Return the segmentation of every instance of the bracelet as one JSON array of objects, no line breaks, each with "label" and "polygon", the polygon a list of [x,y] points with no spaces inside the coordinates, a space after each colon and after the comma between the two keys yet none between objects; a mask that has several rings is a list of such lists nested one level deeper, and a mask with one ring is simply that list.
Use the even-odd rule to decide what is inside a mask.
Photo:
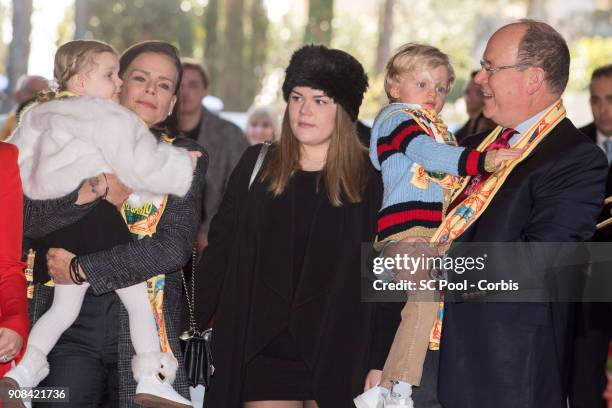
[{"label": "bracelet", "polygon": [[76,256],[71,259],[69,268],[70,276],[70,277],[74,284],[80,285],[79,284],[79,282],[77,280],[75,272],[75,267],[78,262],[78,260]]},{"label": "bracelet", "polygon": [[107,177],[105,173],[102,173],[103,177],[104,175],[106,185],[104,194],[103,194],[101,198],[102,200],[106,199],[107,196],[109,191],[109,187]]},{"label": "bracelet", "polygon": [[79,271],[79,263],[78,256],[75,256],[71,259],[70,264],[70,276],[72,281],[77,285],[82,285],[85,281],[85,280]]},{"label": "bracelet", "polygon": [[80,270],[80,263],[77,256],[76,258],[75,265],[75,277],[77,281],[81,284],[85,282],[85,278],[81,275]]},{"label": "bracelet", "polygon": [[75,261],[76,256],[72,258],[70,262],[69,269],[70,277],[73,282],[73,283],[77,284],[77,283],[74,276],[73,272],[74,268],[73,269],[73,264]]}]

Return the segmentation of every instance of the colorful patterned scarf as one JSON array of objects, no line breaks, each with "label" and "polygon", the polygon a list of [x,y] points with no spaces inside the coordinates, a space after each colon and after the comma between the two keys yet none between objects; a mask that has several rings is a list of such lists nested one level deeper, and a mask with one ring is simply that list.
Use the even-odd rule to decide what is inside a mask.
[{"label": "colorful patterned scarf", "polygon": [[[446,215],[442,223],[432,238],[431,243],[450,243],[470,227],[484,212],[499,189],[515,167],[535,149],[538,145],[566,115],[565,107],[560,99],[543,114],[520,138],[512,147],[524,150],[521,156],[506,165],[502,166],[485,181],[478,186],[472,194],[467,197]],[[482,151],[499,136],[504,128],[497,126],[484,140],[478,147],[477,151]],[[456,198],[469,182],[472,177],[466,177],[463,181],[462,186],[453,194],[452,201]]]}]

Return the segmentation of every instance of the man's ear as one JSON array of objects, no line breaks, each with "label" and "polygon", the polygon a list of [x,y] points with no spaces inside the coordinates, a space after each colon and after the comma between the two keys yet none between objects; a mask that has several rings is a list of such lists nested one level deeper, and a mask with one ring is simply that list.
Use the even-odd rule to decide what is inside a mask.
[{"label": "man's ear", "polygon": [[531,95],[537,92],[544,85],[545,79],[545,73],[543,69],[539,67],[529,67],[526,72],[527,76],[527,80],[526,89],[528,94]]}]

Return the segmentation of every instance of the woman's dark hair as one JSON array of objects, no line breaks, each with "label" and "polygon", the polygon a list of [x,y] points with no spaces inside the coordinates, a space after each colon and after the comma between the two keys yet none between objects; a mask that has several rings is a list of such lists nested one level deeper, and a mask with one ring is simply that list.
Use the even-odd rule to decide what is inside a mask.
[{"label": "woman's dark hair", "polygon": [[179,93],[182,78],[183,74],[183,70],[180,58],[180,54],[177,48],[168,42],[155,40],[138,42],[126,49],[121,55],[119,61],[119,76],[123,79],[126,70],[137,57],[146,53],[163,55],[168,57],[174,65],[177,71],[177,79],[174,91],[174,95],[178,96],[174,107],[173,112],[162,122],[153,126],[154,129],[164,131],[175,136],[180,132],[179,127],[179,114],[181,103],[181,99]]}]

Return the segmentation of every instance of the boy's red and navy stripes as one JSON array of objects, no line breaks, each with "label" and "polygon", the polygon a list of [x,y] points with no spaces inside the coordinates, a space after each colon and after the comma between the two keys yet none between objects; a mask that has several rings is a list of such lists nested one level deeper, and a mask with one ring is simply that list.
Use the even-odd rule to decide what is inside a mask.
[{"label": "boy's red and navy stripes", "polygon": [[377,226],[378,240],[381,241],[393,235],[410,229],[416,227],[433,228],[437,228],[442,220],[442,202],[435,202],[412,201],[395,204],[382,209],[378,214],[378,222]]},{"label": "boy's red and navy stripes", "polygon": [[381,163],[381,166],[385,159],[394,154],[400,152],[405,152],[410,142],[420,135],[429,137],[417,123],[412,119],[403,122],[399,125],[387,136],[379,138],[377,142],[377,151],[380,165]]},{"label": "boy's red and navy stripes", "polygon": [[[415,120],[411,119],[405,121],[400,124],[387,136],[379,138],[377,142],[377,151],[379,162],[381,165],[387,158],[396,153],[405,153],[410,143],[419,136],[430,137]],[[461,155],[458,164],[457,174],[461,176],[470,176],[485,173],[485,160],[486,154],[473,149],[465,149]]]},{"label": "boy's red and navy stripes", "polygon": [[476,150],[469,149],[465,149],[460,156],[458,163],[458,174],[461,176],[473,176],[485,173],[485,164],[486,152],[480,152]]}]

